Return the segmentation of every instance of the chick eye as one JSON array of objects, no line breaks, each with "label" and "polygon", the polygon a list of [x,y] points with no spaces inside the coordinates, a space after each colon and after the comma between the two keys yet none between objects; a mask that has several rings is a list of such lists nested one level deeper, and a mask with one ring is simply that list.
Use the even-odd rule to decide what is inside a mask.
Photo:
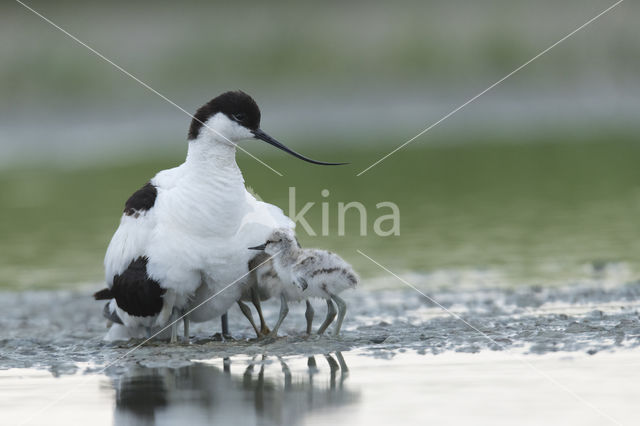
[{"label": "chick eye", "polygon": [[245,120],[246,118],[246,114],[244,113],[235,113],[237,114],[233,114],[232,118],[233,117],[235,121],[241,122]]}]

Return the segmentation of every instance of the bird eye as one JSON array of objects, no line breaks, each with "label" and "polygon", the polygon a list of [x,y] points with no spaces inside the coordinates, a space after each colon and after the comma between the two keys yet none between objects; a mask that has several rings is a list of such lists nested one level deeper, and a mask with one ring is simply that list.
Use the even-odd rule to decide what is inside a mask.
[{"label": "bird eye", "polygon": [[235,113],[237,114],[233,114],[232,118],[233,117],[235,121],[241,122],[245,120],[246,118],[246,114],[244,113]]}]

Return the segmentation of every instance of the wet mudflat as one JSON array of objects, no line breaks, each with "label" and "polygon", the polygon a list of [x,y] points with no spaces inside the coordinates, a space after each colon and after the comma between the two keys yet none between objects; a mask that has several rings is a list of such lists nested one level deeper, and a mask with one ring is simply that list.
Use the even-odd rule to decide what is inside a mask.
[{"label": "wet mudflat", "polygon": [[[136,349],[140,341],[104,343],[105,323],[98,315],[102,305],[91,300],[87,291],[61,291],[4,293],[0,299],[2,342],[0,353],[0,406],[7,424],[20,424],[21,419],[30,419],[28,424],[91,423],[100,424],[209,424],[218,420],[246,424],[317,424],[339,420],[362,424],[383,421],[426,422],[473,422],[477,424],[536,424],[544,420],[553,424],[606,424],[610,415],[619,421],[630,420],[640,391],[637,355],[640,343],[639,282],[606,286],[601,281],[556,288],[494,288],[477,286],[467,290],[438,289],[428,293],[442,308],[410,289],[351,292],[345,296],[350,309],[341,336],[304,336],[303,305],[294,305],[281,331],[286,335],[274,341],[256,341],[244,317],[234,308],[229,314],[234,340],[219,341],[213,336],[220,328],[215,322],[194,325],[190,344],[171,345],[163,341],[152,341]],[[269,323],[277,316],[277,303],[264,304]],[[522,410],[531,412],[531,418],[521,419]],[[317,314],[322,317],[323,307],[317,304]]]}]

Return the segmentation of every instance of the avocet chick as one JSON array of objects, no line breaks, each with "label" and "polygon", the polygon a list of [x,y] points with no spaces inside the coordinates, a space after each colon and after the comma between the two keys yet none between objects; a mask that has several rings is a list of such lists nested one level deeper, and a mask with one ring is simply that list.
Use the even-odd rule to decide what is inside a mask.
[{"label": "avocet chick", "polygon": [[[244,292],[238,304],[242,312],[247,318],[256,332],[258,338],[266,336],[276,337],[278,329],[288,313],[288,302],[298,302],[306,300],[307,335],[311,333],[311,329],[314,311],[302,288],[290,282],[284,282],[275,270],[272,257],[263,251],[249,262],[249,268],[251,272],[249,277],[250,285]],[[272,331],[268,329],[260,308],[260,301],[268,300],[273,297],[279,297],[281,302],[279,319]],[[254,322],[249,308],[242,301],[251,301],[256,308],[260,319],[260,330]],[[290,236],[295,239],[292,231],[287,230]],[[296,244],[300,247],[296,240]]]},{"label": "avocet chick", "polygon": [[[275,295],[282,293],[279,291],[281,286],[279,282],[273,283],[263,275],[272,270],[272,266],[269,257],[266,253],[262,252],[249,261],[249,285],[244,288],[240,299],[237,303],[241,311],[249,321],[259,339],[270,333],[269,329],[264,318],[261,307],[261,302],[269,299]],[[253,319],[250,309],[244,302],[252,302],[257,311],[260,321],[260,328],[257,327]],[[258,285],[259,276],[262,286]]]},{"label": "avocet chick", "polygon": [[[346,312],[346,304],[343,299],[338,296],[343,290],[356,287],[359,280],[358,276],[350,265],[337,255],[328,251],[316,249],[304,249],[299,247],[290,230],[280,229],[274,231],[265,244],[250,249],[264,250],[266,254],[273,256],[273,269],[284,285],[285,290],[289,288],[289,283],[301,290],[304,298],[321,298],[326,300],[328,310],[325,320],[318,330],[318,334],[322,334],[332,322],[336,316],[336,309],[333,302],[338,306],[337,312],[338,316],[333,335],[338,335]],[[282,302],[286,309],[282,310],[275,331],[288,312],[286,305],[287,299],[283,297]],[[311,323],[307,314],[308,331]]]}]

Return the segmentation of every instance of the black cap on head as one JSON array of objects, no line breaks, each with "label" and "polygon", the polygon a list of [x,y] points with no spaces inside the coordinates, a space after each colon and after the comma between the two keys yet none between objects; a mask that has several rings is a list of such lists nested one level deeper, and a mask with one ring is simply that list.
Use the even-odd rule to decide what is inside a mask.
[{"label": "black cap on head", "polygon": [[230,91],[224,93],[213,99],[198,109],[192,120],[189,130],[188,139],[192,140],[197,138],[201,129],[206,121],[215,114],[220,112],[225,114],[228,118],[251,130],[256,130],[259,128],[261,115],[258,106],[251,96],[241,91]]},{"label": "black cap on head", "polygon": [[310,163],[322,165],[339,165],[348,163],[333,163],[318,161],[309,158],[292,150],[280,142],[270,136],[260,129],[260,120],[261,116],[260,111],[255,101],[248,95],[241,91],[231,91],[222,94],[198,109],[192,121],[189,129],[188,138],[191,141],[197,139],[204,124],[211,117],[218,113],[223,113],[231,120],[236,122],[250,131],[254,139],[261,140],[295,157]]}]

